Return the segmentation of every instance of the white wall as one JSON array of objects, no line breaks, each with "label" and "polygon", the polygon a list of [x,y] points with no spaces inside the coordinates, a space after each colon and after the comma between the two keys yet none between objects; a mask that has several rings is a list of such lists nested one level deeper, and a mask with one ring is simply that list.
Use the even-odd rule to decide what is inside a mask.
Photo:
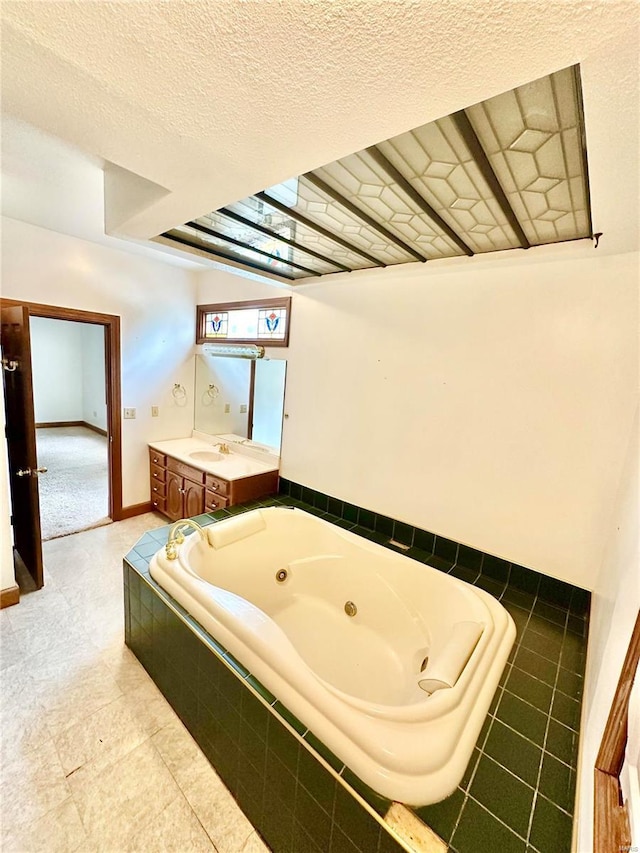
[{"label": "white wall", "polygon": [[[193,355],[195,320],[195,289],[189,273],[178,268],[9,219],[2,218],[2,292],[5,297],[118,315],[121,319],[122,371],[122,403],[124,407],[137,407],[137,419],[122,421],[123,461],[123,504],[127,506],[149,500],[147,441],[190,435],[193,421]],[[177,402],[171,394],[174,383],[181,383],[188,393],[185,401]],[[160,406],[160,417],[151,418],[151,405]]]},{"label": "white wall", "polygon": [[629,642],[640,604],[640,556],[638,530],[638,520],[640,513],[638,476],[640,466],[638,413],[636,417],[620,482],[608,541],[592,599],[592,603],[581,732],[581,754],[579,771],[578,830],[577,853],[589,853],[593,848],[593,769]]},{"label": "white wall", "polygon": [[81,324],[82,342],[82,420],[87,423],[106,431],[107,427],[106,386],[105,381],[106,370],[105,361],[105,329],[102,325]]},{"label": "white wall", "polygon": [[[612,504],[630,431],[637,390],[637,254],[603,255],[584,243],[423,265],[415,264],[327,279],[294,292],[287,374],[287,395],[281,469],[284,477],[589,589],[594,586],[609,528]],[[199,302],[255,297],[257,285],[217,273],[200,273]],[[262,296],[274,295],[273,288],[263,287]]]},{"label": "white wall", "polygon": [[35,420],[37,424],[83,420],[83,353],[82,326],[76,323],[37,317],[32,317],[30,323]]},{"label": "white wall", "polygon": [[84,421],[106,431],[107,425],[105,374],[105,343],[104,326],[38,317],[32,317],[30,321],[35,418],[37,423],[47,423]]}]

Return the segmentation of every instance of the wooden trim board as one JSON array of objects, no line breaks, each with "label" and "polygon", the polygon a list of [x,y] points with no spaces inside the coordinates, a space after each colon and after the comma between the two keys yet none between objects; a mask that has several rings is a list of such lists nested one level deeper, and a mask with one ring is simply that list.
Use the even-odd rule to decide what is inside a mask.
[{"label": "wooden trim board", "polygon": [[104,436],[108,436],[107,431],[84,420],[77,421],[47,422],[39,422],[34,425],[36,429],[56,428],[81,426],[93,431]]},{"label": "wooden trim board", "polygon": [[628,728],[629,698],[640,658],[640,612],[639,610],[631,637],[594,768],[594,849],[600,853],[615,853],[630,848],[631,839],[627,812],[622,800],[619,778],[624,759]]},{"label": "wooden trim board", "polygon": [[153,511],[153,507],[151,501],[147,501],[138,504],[125,507],[122,508],[120,520],[124,520]]},{"label": "wooden trim board", "polygon": [[19,603],[20,597],[20,591],[17,584],[10,587],[0,590],[0,610]]}]

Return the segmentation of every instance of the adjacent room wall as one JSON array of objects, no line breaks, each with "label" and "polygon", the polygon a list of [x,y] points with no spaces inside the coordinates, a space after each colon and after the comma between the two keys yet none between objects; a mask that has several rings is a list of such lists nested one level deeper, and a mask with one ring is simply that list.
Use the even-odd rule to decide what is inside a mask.
[{"label": "adjacent room wall", "polygon": [[34,317],[30,321],[30,326],[32,357],[32,370],[35,416],[36,423],[51,423],[79,421],[83,419],[83,351],[82,328],[80,324],[46,318]]},{"label": "adjacent room wall", "polygon": [[82,420],[86,423],[105,431],[107,430],[107,418],[105,372],[105,326],[89,324],[81,324],[82,344],[82,401],[83,405]]},{"label": "adjacent room wall", "polygon": [[[154,439],[167,439],[190,434],[193,422],[193,354],[195,331],[195,289],[190,273],[177,267],[91,243],[7,218],[2,219],[2,293],[4,297],[117,315],[121,317],[122,406],[137,408],[137,419],[122,421],[123,485],[123,502],[126,507],[149,500],[149,483],[147,442]],[[171,394],[174,383],[181,383],[188,393],[185,398],[176,401]],[[151,418],[152,405],[159,405],[160,417]]]},{"label": "adjacent room wall", "polygon": [[105,375],[105,341],[104,326],[38,317],[32,317],[30,321],[35,418],[37,423],[55,423],[83,421],[102,430],[107,430]]},{"label": "adjacent room wall", "polygon": [[[637,253],[604,256],[585,243],[421,265],[335,276],[294,292],[288,365],[281,472],[292,480],[589,589],[595,587],[637,396]],[[273,295],[275,290],[220,273],[200,273],[199,303]]]}]

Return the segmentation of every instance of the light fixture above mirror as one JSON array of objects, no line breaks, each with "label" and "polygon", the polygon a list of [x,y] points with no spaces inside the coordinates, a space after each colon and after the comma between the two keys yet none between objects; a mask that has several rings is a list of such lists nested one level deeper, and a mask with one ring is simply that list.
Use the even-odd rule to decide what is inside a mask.
[{"label": "light fixture above mirror", "polygon": [[206,343],[201,346],[201,350],[203,354],[211,356],[224,357],[240,358],[253,360],[263,358],[265,354],[265,349],[263,346],[251,345],[212,343]]}]

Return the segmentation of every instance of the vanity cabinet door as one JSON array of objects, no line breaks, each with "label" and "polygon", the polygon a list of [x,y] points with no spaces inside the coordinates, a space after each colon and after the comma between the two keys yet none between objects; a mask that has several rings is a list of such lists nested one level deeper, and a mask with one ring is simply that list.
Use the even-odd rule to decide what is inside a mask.
[{"label": "vanity cabinet door", "polygon": [[166,507],[165,512],[168,517],[173,521],[184,518],[183,509],[184,502],[183,497],[183,478],[171,471],[167,471],[166,490]]},{"label": "vanity cabinet door", "polygon": [[184,481],[183,505],[184,513],[182,517],[187,518],[200,515],[204,512],[204,496],[205,490],[202,484],[195,483],[186,479]]}]

